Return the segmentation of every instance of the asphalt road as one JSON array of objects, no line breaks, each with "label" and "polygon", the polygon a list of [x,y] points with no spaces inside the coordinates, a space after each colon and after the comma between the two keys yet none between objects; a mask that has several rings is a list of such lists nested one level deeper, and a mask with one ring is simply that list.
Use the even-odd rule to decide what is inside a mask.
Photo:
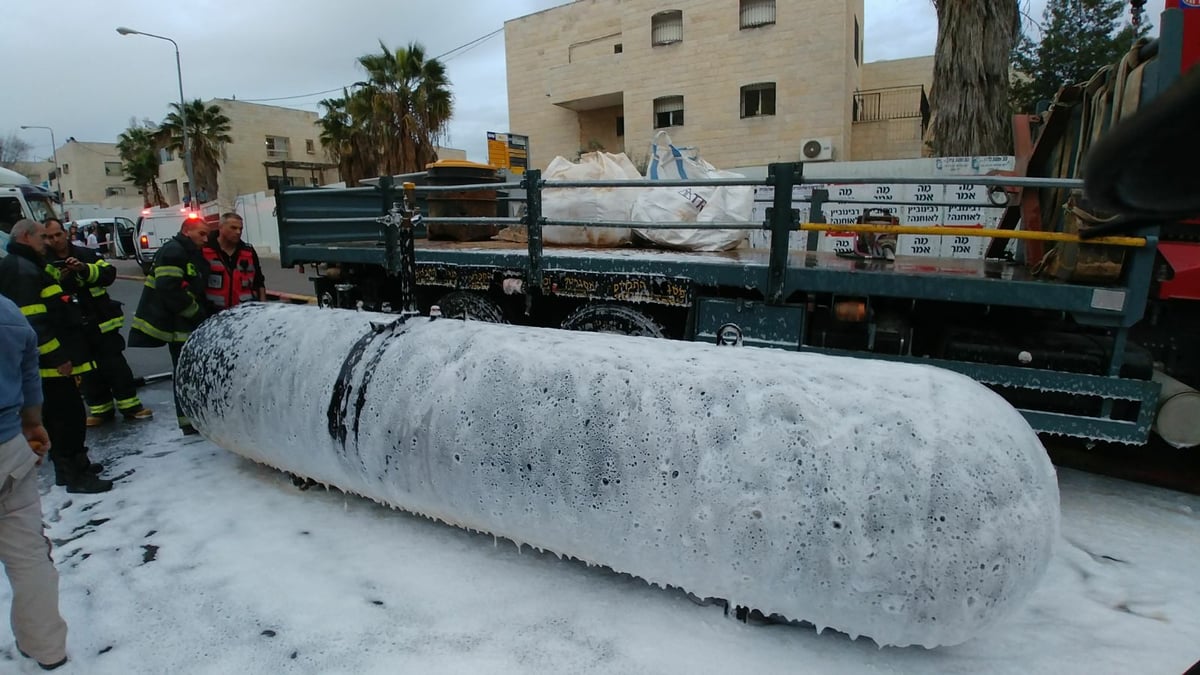
[{"label": "asphalt road", "polygon": [[[111,297],[124,305],[126,320],[122,333],[128,340],[128,334],[143,286],[142,273],[135,261],[112,259],[111,263],[118,269],[118,279],[109,289]],[[262,257],[261,261],[267,282],[268,292],[281,292],[299,296],[312,296],[312,286],[307,275],[294,269],[282,269],[277,258]],[[135,377],[143,377],[172,371],[168,350],[165,346],[158,348],[128,348],[125,353]]]}]

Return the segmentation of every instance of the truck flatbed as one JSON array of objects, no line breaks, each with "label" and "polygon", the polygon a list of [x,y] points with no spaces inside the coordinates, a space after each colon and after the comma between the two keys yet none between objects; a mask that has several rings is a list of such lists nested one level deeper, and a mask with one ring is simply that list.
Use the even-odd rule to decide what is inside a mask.
[{"label": "truck flatbed", "polygon": [[[903,257],[891,262],[848,258],[829,252],[790,251],[784,296],[799,292],[829,292],[978,303],[1070,312],[1081,322],[1096,325],[1120,325],[1125,314],[1126,288],[1070,284],[1034,278],[1027,268],[1000,260]],[[568,272],[613,275],[648,275],[687,280],[699,286],[735,286],[750,289],[766,288],[770,250],[749,248],[720,252],[687,252],[629,246],[612,248],[544,246],[541,267],[548,272]],[[527,244],[500,240],[469,242],[416,239],[415,248],[418,268],[499,268],[526,269],[529,254]],[[386,250],[380,239],[290,244],[285,253],[292,263],[320,262],[385,265]],[[953,280],[953,290],[947,289],[946,280]]]}]

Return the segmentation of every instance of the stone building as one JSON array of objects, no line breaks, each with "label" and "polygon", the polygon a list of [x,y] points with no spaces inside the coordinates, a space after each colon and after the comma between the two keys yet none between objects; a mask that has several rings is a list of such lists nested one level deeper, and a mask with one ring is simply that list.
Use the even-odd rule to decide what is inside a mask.
[{"label": "stone building", "polygon": [[[667,130],[676,144],[696,146],[716,166],[756,165],[779,161],[821,161],[920,155],[922,85],[931,77],[932,60],[910,59],[906,65],[862,64],[864,0],[579,0],[570,4],[507,21],[505,31],[510,131],[530,135],[530,166],[543,168],[557,155],[571,157],[588,150],[626,151],[636,163],[647,155],[649,143],[658,130]],[[911,87],[906,93],[889,93],[885,111],[879,90]],[[855,142],[856,132],[883,140]],[[893,116],[909,120],[893,130]],[[914,144],[910,132],[915,118],[918,131]]]}]

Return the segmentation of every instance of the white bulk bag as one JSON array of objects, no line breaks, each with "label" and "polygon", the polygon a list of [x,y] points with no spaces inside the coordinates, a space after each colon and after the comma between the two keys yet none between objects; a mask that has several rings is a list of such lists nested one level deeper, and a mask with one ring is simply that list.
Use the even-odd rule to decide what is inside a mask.
[{"label": "white bulk bag", "polygon": [[[631,207],[640,188],[548,188],[542,192],[542,215],[549,220],[628,221]],[[581,155],[579,163],[574,163],[560,156],[555,158],[543,173],[543,178],[548,181],[561,180],[581,181],[592,180],[619,180],[642,179],[642,175],[624,153],[591,152]],[[629,243],[632,237],[630,228],[559,226],[548,225],[543,228],[543,241],[548,244],[564,245],[617,246]]]},{"label": "white bulk bag", "polygon": [[[749,222],[752,216],[753,186],[707,187],[654,188],[640,192],[633,204],[630,219],[636,222]],[[651,180],[667,180],[705,178],[742,178],[740,174],[719,170],[699,157],[693,148],[682,148],[672,145],[668,133],[659,131],[652,144],[648,175]],[[659,245],[677,249],[695,251],[718,251],[735,249],[745,241],[749,230],[634,229],[639,237]]]}]

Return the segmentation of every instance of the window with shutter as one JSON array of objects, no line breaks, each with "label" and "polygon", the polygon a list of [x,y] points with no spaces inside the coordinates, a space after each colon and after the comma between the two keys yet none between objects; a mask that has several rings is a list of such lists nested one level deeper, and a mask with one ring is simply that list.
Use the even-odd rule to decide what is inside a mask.
[{"label": "window with shutter", "polygon": [[668,96],[654,99],[654,128],[663,128],[675,126],[682,126],[684,122],[684,96]]},{"label": "window with shutter", "polygon": [[776,5],[775,0],[740,0],[740,28],[745,29],[774,24],[776,20]]},{"label": "window with shutter", "polygon": [[652,45],[666,45],[683,41],[683,22],[681,10],[669,10],[657,13],[652,18]]}]

